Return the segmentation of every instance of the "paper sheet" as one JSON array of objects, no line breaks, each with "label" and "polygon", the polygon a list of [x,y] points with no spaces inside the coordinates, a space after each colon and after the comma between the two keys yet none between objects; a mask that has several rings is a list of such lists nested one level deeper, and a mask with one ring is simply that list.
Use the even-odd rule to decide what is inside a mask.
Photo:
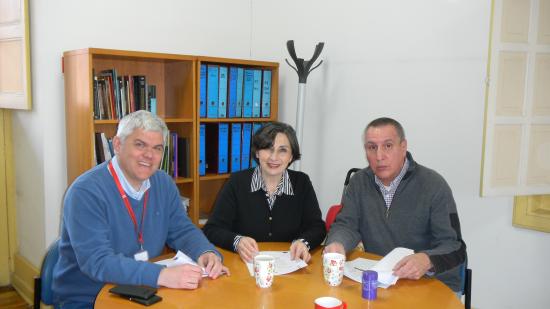
[{"label": "paper sheet", "polygon": [[[262,251],[257,254],[268,255],[275,257],[275,264],[274,275],[282,275],[290,273],[307,266],[307,265],[302,259],[291,260],[290,252],[286,251]],[[254,276],[253,263],[245,263],[251,276]]]},{"label": "paper sheet", "polygon": [[[176,255],[172,258],[159,261],[155,262],[155,264],[157,264],[165,266],[169,268],[172,267],[187,264],[198,266],[199,265],[188,256],[184,253],[180,251],[178,251]],[[204,277],[208,276],[204,268],[202,268],[203,272],[202,276]]]},{"label": "paper sheet", "polygon": [[345,263],[344,270],[344,275],[354,281],[361,282],[361,278],[363,270],[373,270],[378,272],[378,287],[387,288],[390,286],[395,284],[399,278],[393,275],[393,268],[403,257],[414,254],[414,250],[398,247],[394,249],[379,261],[376,261],[360,258]]}]

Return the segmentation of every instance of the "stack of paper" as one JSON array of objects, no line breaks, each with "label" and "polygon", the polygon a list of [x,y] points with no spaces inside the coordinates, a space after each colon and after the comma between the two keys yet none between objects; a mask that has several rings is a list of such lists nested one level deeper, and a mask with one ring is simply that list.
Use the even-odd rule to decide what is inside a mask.
[{"label": "stack of paper", "polygon": [[378,287],[387,288],[390,286],[395,284],[399,278],[393,275],[393,268],[403,257],[414,254],[413,250],[401,247],[397,247],[379,261],[370,260],[362,258],[358,258],[352,261],[346,262],[344,268],[344,275],[354,281],[361,282],[362,278],[362,271],[369,270],[377,271],[378,275]]},{"label": "stack of paper", "polygon": [[[275,257],[275,264],[274,275],[282,275],[290,273],[307,266],[307,265],[302,259],[291,260],[290,252],[286,251],[262,251],[257,254],[268,255]],[[253,263],[245,263],[251,276],[254,276]]]}]

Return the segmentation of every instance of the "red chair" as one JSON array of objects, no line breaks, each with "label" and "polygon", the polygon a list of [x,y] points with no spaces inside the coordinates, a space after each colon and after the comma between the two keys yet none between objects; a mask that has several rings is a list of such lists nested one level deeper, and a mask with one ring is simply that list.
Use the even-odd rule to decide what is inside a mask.
[{"label": "red chair", "polygon": [[329,231],[330,227],[334,221],[337,215],[340,211],[342,207],[342,205],[341,204],[338,204],[331,206],[328,211],[326,216],[325,223],[327,232]]},{"label": "red chair", "polygon": [[[331,206],[328,211],[326,216],[325,223],[327,232],[328,232],[338,213],[339,213],[343,206],[342,204],[337,204],[332,206]],[[354,173],[360,170],[359,168],[353,168],[348,171],[345,179],[344,184],[343,194],[344,194],[348,184],[349,184],[350,179]]]}]

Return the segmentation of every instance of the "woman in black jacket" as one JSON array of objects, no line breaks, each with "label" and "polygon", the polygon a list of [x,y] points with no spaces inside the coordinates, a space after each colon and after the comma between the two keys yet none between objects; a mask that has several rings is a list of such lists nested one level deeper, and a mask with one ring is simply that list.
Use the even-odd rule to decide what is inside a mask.
[{"label": "woman in black jacket", "polygon": [[308,176],[303,172],[288,170],[289,165],[300,158],[299,147],[294,129],[285,123],[274,122],[265,125],[254,134],[252,142],[252,152],[258,167],[233,173],[218,195],[213,211],[203,230],[210,241],[217,246],[237,252],[245,262],[250,262],[258,250],[257,242],[291,242],[290,251],[292,259],[299,258],[308,263],[310,256],[309,250],[319,246],[326,234],[324,223],[314,189]]}]

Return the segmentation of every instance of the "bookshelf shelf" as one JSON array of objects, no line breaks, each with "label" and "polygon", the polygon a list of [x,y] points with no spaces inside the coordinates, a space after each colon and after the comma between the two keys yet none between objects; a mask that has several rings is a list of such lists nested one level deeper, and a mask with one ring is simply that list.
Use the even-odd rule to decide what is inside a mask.
[{"label": "bookshelf shelf", "polygon": [[176,177],[178,178],[174,178],[174,180],[176,184],[193,183],[193,179],[192,178],[188,178]]},{"label": "bookshelf shelf", "polygon": [[[118,76],[146,76],[147,83],[156,86],[156,113],[164,119],[170,131],[188,140],[188,176],[184,177],[175,177],[174,180],[182,196],[190,198],[188,213],[194,224],[199,224],[199,218],[206,219],[211,211],[218,192],[231,174],[209,174],[199,177],[199,137],[200,125],[215,126],[219,123],[262,123],[274,121],[278,118],[278,63],[261,61],[132,51],[91,48],[69,51],[63,53],[63,64],[65,87],[65,94],[67,161],[67,173],[69,185],[78,176],[95,165],[95,143],[94,136],[96,132],[103,132],[107,138],[114,137],[119,119],[94,119],[94,75],[106,70],[116,69]],[[271,71],[270,117],[262,118],[200,118],[200,72],[201,64],[205,64]]]},{"label": "bookshelf shelf", "polygon": [[199,121],[202,123],[218,123],[223,122],[230,123],[251,122],[270,122],[274,120],[271,118],[201,118]]},{"label": "bookshelf shelf", "polygon": [[203,181],[213,180],[228,179],[230,175],[231,174],[206,174],[208,175],[200,176],[200,180]]}]

